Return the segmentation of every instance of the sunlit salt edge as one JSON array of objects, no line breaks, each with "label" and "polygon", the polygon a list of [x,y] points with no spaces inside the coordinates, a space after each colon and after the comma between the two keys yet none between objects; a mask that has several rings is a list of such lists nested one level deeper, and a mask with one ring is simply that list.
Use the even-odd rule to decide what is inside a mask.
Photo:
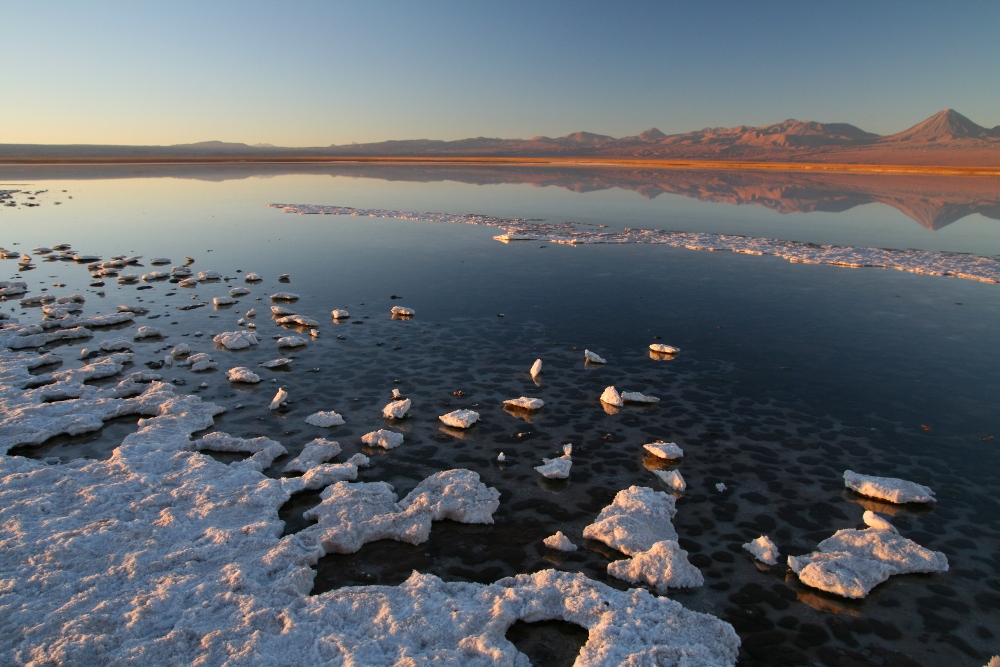
[{"label": "sunlit salt edge", "polygon": [[[740,641],[729,624],[638,588],[620,592],[580,574],[549,570],[502,579],[492,585],[452,582],[414,572],[402,586],[349,587],[310,597],[314,563],[327,552],[354,552],[366,541],[390,538],[417,544],[427,539],[432,519],[490,523],[500,497],[469,470],[433,474],[399,502],[388,484],[336,482],[322,492],[323,503],[309,511],[318,524],[285,538],[277,510],[297,486],[261,473],[285,448],[266,438],[247,440],[222,434],[193,441],[192,434],[210,428],[224,408],[181,393],[153,373],[135,373],[109,388],[85,385],[86,380],[117,375],[132,356],[124,352],[71,371],[33,376],[28,371],[53,361],[57,356],[0,350],[0,452],[18,444],[39,443],[55,434],[94,432],[107,418],[140,414],[139,431],[126,437],[110,459],[53,465],[17,456],[0,455],[0,658],[1,664],[182,664],[231,665],[390,664],[509,665],[527,667],[529,663],[503,636],[514,622],[559,619],[581,625],[590,632],[576,665],[683,664],[690,667],[735,664]],[[0,329],[0,348],[36,346],[65,337],[66,331],[38,333],[29,326]],[[252,458],[227,466],[194,450],[254,451]],[[349,480],[356,466],[340,464]]]},{"label": "sunlit salt edge", "polygon": [[812,244],[794,241],[719,234],[638,229],[626,229],[620,232],[580,231],[576,223],[551,224],[527,219],[441,213],[401,211],[382,209],[356,209],[351,207],[272,203],[265,206],[282,209],[285,213],[340,215],[493,226],[505,232],[493,238],[503,242],[529,240],[560,244],[657,244],[694,250],[727,251],[745,254],[778,256],[795,263],[821,264],[851,268],[882,268],[936,276],[954,277],[990,283],[1000,283],[1000,258],[972,254]]}]

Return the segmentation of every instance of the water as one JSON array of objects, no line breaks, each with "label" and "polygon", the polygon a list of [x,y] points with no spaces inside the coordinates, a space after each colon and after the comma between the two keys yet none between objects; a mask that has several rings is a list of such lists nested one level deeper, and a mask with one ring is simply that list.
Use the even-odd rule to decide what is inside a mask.
[{"label": "water", "polygon": [[[184,167],[23,168],[0,171],[0,188],[48,189],[32,208],[0,208],[4,247],[20,250],[69,241],[80,252],[194,258],[193,270],[216,269],[242,286],[239,271],[262,273],[266,281],[232,308],[179,311],[176,307],[228,293],[224,282],[189,289],[162,282],[145,291],[112,281],[96,288],[78,264],[38,261],[33,271],[17,272],[13,259],[0,266],[38,291],[87,294],[86,315],[112,311],[120,303],[141,304],[169,337],[136,344],[138,368],[181,341],[212,354],[222,370],[279,356],[269,337],[286,331],[266,318],[266,295],[282,289],[303,295],[294,310],[321,321],[321,337],[296,354],[290,371],[262,370],[261,386],[232,387],[221,372],[198,375],[177,367],[160,371],[229,410],[215,426],[239,436],[268,435],[290,450],[265,473],[274,476],[310,439],[321,435],[342,442],[345,457],[362,450],[374,458],[358,479],[389,481],[402,496],[428,474],[451,467],[471,468],[503,493],[494,527],[438,522],[426,544],[373,543],[352,555],[329,555],[318,563],[314,593],[347,585],[401,583],[413,568],[452,580],[484,581],[552,566],[579,572],[622,588],[603,568],[621,555],[579,535],[617,491],[634,483],[662,489],[640,445],[658,438],[678,442],[687,454],[679,467],[690,485],[673,523],[707,585],[670,596],[733,623],[744,641],[740,665],[980,664],[1000,647],[1000,521],[996,481],[1000,353],[996,347],[999,285],[878,270],[794,264],[775,258],[647,246],[563,246],[531,242],[501,245],[485,227],[360,218],[287,215],[263,206],[270,201],[483,214],[609,225],[738,234],[819,243],[998,255],[997,185],[989,180],[853,178],[800,182],[780,175],[660,174],[558,170],[523,172],[345,167],[207,169]],[[858,526],[864,508],[890,513],[903,534],[949,556],[950,573],[894,577],[857,603],[805,588],[786,569],[757,566],[739,545],[766,532],[785,554],[807,553],[837,529]],[[941,502],[933,509],[881,505],[844,492],[841,475],[846,468],[931,484]],[[394,387],[414,400],[413,418],[399,424],[407,443],[386,453],[361,447],[360,435],[385,425],[378,413]],[[107,424],[100,436],[48,443],[31,455],[104,458],[135,422]],[[250,351],[214,350],[207,334],[234,328],[236,317],[253,305],[263,343]],[[605,413],[596,399],[607,384],[662,397],[656,406]],[[531,468],[574,442],[574,471],[566,482],[545,481]],[[444,428],[435,416],[460,407],[480,410],[482,422],[465,433]],[[287,532],[296,532],[319,495],[306,492],[281,508]],[[502,411],[500,401],[522,395],[542,397],[547,406],[528,421]],[[303,417],[319,409],[337,409],[348,423],[328,431],[304,425]],[[554,553],[539,542],[559,529],[584,548],[573,554]],[[646,348],[655,338],[683,349],[673,360],[651,360]],[[277,385],[287,386],[293,401],[285,413],[266,410]],[[393,322],[386,314],[393,304],[416,308],[414,320]],[[570,630],[555,628],[551,645],[575,651]],[[9,301],[4,310],[31,322],[41,313]],[[536,356],[546,361],[540,387],[526,373]],[[584,347],[609,359],[606,367],[583,365]],[[340,325],[328,321],[330,309],[347,307],[353,317]],[[66,368],[78,365],[74,347],[56,346]],[[925,224],[880,201],[892,201]],[[815,208],[842,212],[780,213]],[[107,331],[85,345],[120,334]],[[516,636],[546,631],[521,627]]]}]

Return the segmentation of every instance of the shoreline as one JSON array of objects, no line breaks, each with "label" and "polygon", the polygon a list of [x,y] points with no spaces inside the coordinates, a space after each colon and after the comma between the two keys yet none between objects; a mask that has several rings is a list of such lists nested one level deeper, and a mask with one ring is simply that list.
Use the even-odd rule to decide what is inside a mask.
[{"label": "shoreline", "polygon": [[670,160],[614,158],[559,158],[382,156],[292,156],[288,157],[249,157],[243,158],[221,157],[149,158],[40,158],[0,159],[0,166],[58,166],[163,165],[292,164],[315,165],[362,164],[387,164],[433,166],[480,166],[614,168],[642,168],[662,170],[751,171],[936,175],[1000,177],[1000,167],[975,166],[915,165],[794,162],[732,161],[718,160]]}]

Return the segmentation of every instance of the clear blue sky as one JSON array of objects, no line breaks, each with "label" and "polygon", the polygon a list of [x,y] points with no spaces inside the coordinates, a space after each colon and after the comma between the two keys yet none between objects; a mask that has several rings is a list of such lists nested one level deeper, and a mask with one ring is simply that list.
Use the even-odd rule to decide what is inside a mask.
[{"label": "clear blue sky", "polygon": [[582,129],[621,137],[654,126],[670,134],[711,126],[767,124],[789,118],[850,122],[880,134],[901,130],[948,106],[989,127],[1000,123],[1000,1],[956,2],[885,1],[713,2],[378,2],[128,1],[24,3],[0,0],[4,24],[0,41],[0,143],[90,143],[165,144],[212,140],[303,146],[409,138],[558,136]]}]

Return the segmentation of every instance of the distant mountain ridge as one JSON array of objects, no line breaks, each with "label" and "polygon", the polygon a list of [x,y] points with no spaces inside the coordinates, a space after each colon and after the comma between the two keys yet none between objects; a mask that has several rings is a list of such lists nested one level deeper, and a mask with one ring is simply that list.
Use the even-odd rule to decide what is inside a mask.
[{"label": "distant mountain ridge", "polygon": [[143,159],[261,159],[346,157],[595,158],[668,160],[815,162],[854,164],[880,164],[1000,167],[1000,125],[987,129],[952,109],[946,109],[901,132],[882,137],[847,123],[828,123],[790,119],[770,125],[755,127],[708,128],[669,136],[656,128],[620,138],[582,131],[559,137],[537,136],[527,140],[479,137],[449,141],[428,139],[396,140],[368,143],[301,148],[216,141],[166,146],[33,145],[0,144],[0,161],[24,160]]}]

